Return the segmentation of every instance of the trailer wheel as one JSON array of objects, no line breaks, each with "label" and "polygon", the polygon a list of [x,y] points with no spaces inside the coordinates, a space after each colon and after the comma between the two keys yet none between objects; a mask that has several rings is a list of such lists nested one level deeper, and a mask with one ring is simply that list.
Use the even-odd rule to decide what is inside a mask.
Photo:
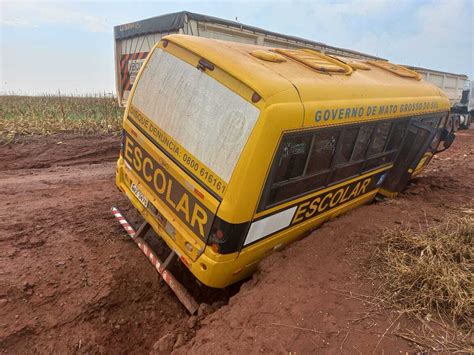
[{"label": "trailer wheel", "polygon": [[463,114],[459,115],[459,128],[462,129],[469,129],[471,122],[471,118],[469,113],[465,114]]}]

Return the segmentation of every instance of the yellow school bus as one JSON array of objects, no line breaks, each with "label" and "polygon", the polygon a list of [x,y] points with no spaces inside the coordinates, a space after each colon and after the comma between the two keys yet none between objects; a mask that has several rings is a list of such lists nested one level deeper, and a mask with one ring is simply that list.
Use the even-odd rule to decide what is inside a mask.
[{"label": "yellow school bus", "polygon": [[364,61],[332,56],[306,49],[280,49],[180,35],[170,35],[162,39],[153,49],[140,71],[129,98],[125,113],[121,154],[117,166],[116,183],[154,230],[181,259],[200,282],[211,287],[222,288],[250,275],[263,257],[306,234],[325,221],[358,206],[371,202],[377,195],[394,196],[405,187],[411,176],[421,171],[437,151],[441,141],[453,139],[444,129],[450,107],[448,98],[436,87],[423,81],[418,73],[388,62]]}]

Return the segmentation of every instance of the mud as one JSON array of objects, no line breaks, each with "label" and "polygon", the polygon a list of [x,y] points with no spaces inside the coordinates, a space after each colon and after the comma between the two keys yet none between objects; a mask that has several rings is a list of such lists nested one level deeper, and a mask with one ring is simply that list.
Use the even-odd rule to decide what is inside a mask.
[{"label": "mud", "polygon": [[[125,198],[116,189],[114,183],[115,162],[120,144],[118,137],[94,137],[60,136],[27,139],[21,143],[0,147],[0,350],[9,353],[143,353],[151,351],[155,342],[167,334],[174,334],[180,346],[177,352],[217,353],[272,352],[299,352],[390,353],[412,350],[415,346],[390,334],[387,313],[371,311],[370,302],[362,295],[372,295],[376,286],[367,277],[366,264],[374,249],[373,242],[383,229],[406,223],[429,223],[448,213],[473,205],[474,195],[470,186],[474,170],[473,130],[460,132],[452,148],[436,157],[428,169],[399,198],[362,207],[327,223],[307,237],[265,260],[255,276],[239,289],[214,292],[190,285],[200,302],[223,306],[202,320],[190,318],[169,289],[158,277],[153,268],[112,217],[110,207],[115,204],[136,227],[140,218]],[[184,270],[179,276],[193,283]]]},{"label": "mud", "polygon": [[150,349],[156,339],[167,332],[175,332],[187,318],[186,312],[166,285],[158,280],[156,273],[143,255],[125,235],[110,213],[110,206],[117,205],[136,226],[139,218],[124,197],[116,190],[114,183],[115,162],[120,144],[118,137],[99,137],[85,138],[69,136],[59,136],[41,139],[36,138],[21,144],[0,147],[0,190],[0,247],[2,251],[0,259],[0,348],[11,353],[130,352],[141,353]]},{"label": "mud", "polygon": [[[458,132],[457,140],[451,148],[437,156],[425,172],[412,183],[398,198],[376,203],[356,209],[327,223],[304,239],[293,244],[282,252],[273,255],[262,262],[259,271],[227,305],[205,319],[195,337],[176,353],[190,352],[216,354],[224,352],[253,353],[345,353],[350,354],[415,352],[417,346],[392,334],[394,326],[388,310],[380,309],[373,297],[377,286],[368,276],[368,262],[374,252],[376,240],[384,229],[406,224],[415,227],[439,222],[441,217],[449,213],[462,213],[466,207],[472,209],[474,202],[474,192],[471,185],[474,174],[474,130]],[[412,326],[408,320],[401,318],[403,326]]]}]

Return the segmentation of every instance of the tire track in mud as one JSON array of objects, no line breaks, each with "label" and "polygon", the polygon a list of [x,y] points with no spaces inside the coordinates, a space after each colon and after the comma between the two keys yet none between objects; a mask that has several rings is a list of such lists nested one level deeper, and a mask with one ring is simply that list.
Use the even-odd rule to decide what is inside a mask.
[{"label": "tire track in mud", "polygon": [[0,191],[0,251],[0,307],[2,314],[0,321],[0,349],[14,353],[127,352],[147,352],[157,337],[170,331],[176,333],[182,330],[188,316],[171,291],[159,281],[156,273],[139,251],[125,236],[123,231],[109,212],[112,205],[117,204],[135,224],[139,217],[114,185],[115,161],[118,155],[119,137],[93,137],[55,136],[41,139],[35,137],[20,144],[1,147]]}]

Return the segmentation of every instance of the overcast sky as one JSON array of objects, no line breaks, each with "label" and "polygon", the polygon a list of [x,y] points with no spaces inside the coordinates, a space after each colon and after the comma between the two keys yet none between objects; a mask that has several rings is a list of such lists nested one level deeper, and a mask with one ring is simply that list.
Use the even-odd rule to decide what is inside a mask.
[{"label": "overcast sky", "polygon": [[228,19],[238,18],[240,22],[274,31],[297,36],[380,56],[396,63],[407,64],[474,76],[474,25],[473,14],[474,0],[419,0],[289,1],[153,1],[140,2],[134,1],[67,1],[47,2],[43,1],[27,2],[7,0],[0,0],[0,40],[1,44],[0,63],[0,92],[32,94],[57,92],[77,94],[114,91],[113,26],[167,13],[186,10]]}]

